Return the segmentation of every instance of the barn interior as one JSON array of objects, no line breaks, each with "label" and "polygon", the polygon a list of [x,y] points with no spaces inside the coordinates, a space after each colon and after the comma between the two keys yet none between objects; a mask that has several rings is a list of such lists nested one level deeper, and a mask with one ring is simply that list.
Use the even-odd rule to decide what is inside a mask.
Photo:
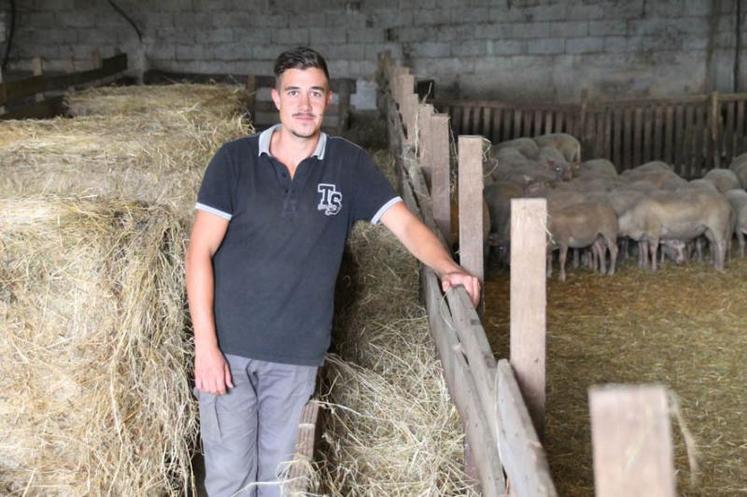
[{"label": "barn interior", "polygon": [[[414,209],[436,218],[436,178],[421,138],[420,107],[449,123],[444,148],[450,206],[460,206],[460,135],[483,137],[478,199],[485,198],[484,233],[466,232],[480,244],[484,297],[478,325],[492,353],[489,363],[512,358],[510,200],[529,197],[546,199],[549,265],[554,268],[546,283],[546,402],[543,425],[533,427],[552,482],[538,490],[522,485],[505,460],[522,458],[508,452],[490,418],[466,416],[449,362],[441,354],[434,318],[456,326],[458,304],[445,294],[434,312],[428,305],[428,274],[382,226],[357,225],[350,235],[337,289],[334,343],[315,394],[308,439],[299,438],[299,457],[288,468],[291,495],[467,495],[632,495],[602,492],[593,449],[589,388],[604,384],[659,385],[666,391],[672,455],[669,492],[688,497],[747,495],[747,351],[745,282],[747,268],[740,242],[747,230],[747,57],[744,46],[746,4],[741,0],[427,0],[420,2],[287,0],[7,0],[0,3],[0,475],[1,495],[203,495],[197,405],[191,396],[193,340],[185,301],[183,263],[196,193],[208,161],[222,143],[263,130],[278,120],[271,98],[274,59],[281,51],[302,45],[316,49],[328,60],[333,98],[323,129],[361,145],[398,190],[409,181]],[[721,240],[709,223],[688,239],[661,234],[654,245],[622,226],[648,205],[677,195],[676,214],[725,206]],[[602,267],[608,256],[596,233],[585,247],[570,246],[563,282],[557,277],[564,234],[549,221],[591,211],[590,202],[615,211],[616,272]],[[458,225],[475,213],[460,209],[441,236],[459,259],[467,253]],[[635,183],[638,188],[622,212],[610,197]],[[569,154],[565,142],[542,142],[542,137],[572,137]],[[409,103],[397,86],[402,79],[415,96]],[[424,164],[422,184],[411,171],[412,163]],[[650,476],[638,469],[626,474],[631,480]],[[468,357],[464,366],[478,378],[480,373]],[[476,443],[475,432],[497,437],[492,439]]]}]

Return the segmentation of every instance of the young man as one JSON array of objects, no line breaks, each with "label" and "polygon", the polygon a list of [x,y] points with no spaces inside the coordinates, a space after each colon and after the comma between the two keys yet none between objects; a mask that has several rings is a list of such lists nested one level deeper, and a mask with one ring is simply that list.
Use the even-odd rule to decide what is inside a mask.
[{"label": "young man", "polygon": [[313,392],[317,370],[330,343],[334,286],[347,234],[355,221],[381,222],[395,234],[413,255],[438,272],[444,289],[463,284],[475,303],[479,300],[479,281],[456,264],[434,235],[407,208],[363,150],[348,141],[320,132],[324,113],[332,98],[325,59],[311,49],[301,47],[282,53],[275,63],[276,86],[271,92],[281,123],[260,134],[224,144],[209,164],[198,196],[197,209],[186,260],[188,300],[195,333],[195,377],[200,406],[201,428],[206,464],[206,488],[210,497],[281,495],[278,465],[292,458],[297,426],[304,406]]}]

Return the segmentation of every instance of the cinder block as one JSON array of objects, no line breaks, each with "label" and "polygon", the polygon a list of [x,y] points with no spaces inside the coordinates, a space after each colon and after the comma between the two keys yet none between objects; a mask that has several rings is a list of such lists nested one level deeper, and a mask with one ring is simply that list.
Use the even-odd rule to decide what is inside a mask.
[{"label": "cinder block", "polygon": [[[261,60],[275,60],[279,54],[294,47],[294,45],[263,44],[265,45],[258,45],[251,47],[251,58]],[[243,43],[242,46],[247,47]]]},{"label": "cinder block", "polygon": [[313,45],[329,43],[344,43],[347,39],[347,32],[344,27],[332,28],[309,28],[310,42]]},{"label": "cinder block", "polygon": [[309,33],[307,28],[285,28],[275,29],[271,31],[271,41],[274,43],[281,43],[290,44],[307,45],[309,42]]},{"label": "cinder block", "polygon": [[489,7],[483,7],[463,8],[459,8],[453,9],[451,13],[451,17],[456,24],[456,22],[463,23],[479,23],[487,21],[489,18]]},{"label": "cinder block", "polygon": [[370,19],[373,25],[372,27],[387,28],[401,26],[409,26],[413,24],[413,13],[411,10],[405,11],[401,11],[395,8],[387,8],[385,9],[374,9],[370,14]]},{"label": "cinder block", "polygon": [[588,22],[588,34],[591,36],[603,36],[626,35],[628,27],[628,21],[622,20],[597,20]]},{"label": "cinder block", "polygon": [[270,42],[272,35],[272,29],[259,28],[253,27],[232,28],[233,36],[233,40],[237,42],[262,44]]},{"label": "cinder block", "polygon": [[60,29],[46,29],[40,32],[34,32],[32,40],[43,40],[44,43],[59,44],[73,44],[78,42],[78,30]]},{"label": "cinder block", "polygon": [[[429,77],[441,78],[444,76],[465,75],[474,73],[475,59],[470,57],[448,57],[439,59],[437,64],[434,64],[432,59],[428,58],[419,58],[413,60],[413,68],[416,75],[422,75]],[[484,60],[484,58],[480,58],[476,60]]]},{"label": "cinder block", "polygon": [[363,78],[369,78],[373,76],[377,69],[377,65],[374,61],[370,60],[360,60],[356,61],[350,61],[348,69],[349,70],[348,77]]},{"label": "cinder block", "polygon": [[549,25],[549,36],[557,38],[565,38],[584,37],[588,35],[589,25],[588,21],[563,21],[559,22],[551,22]]},{"label": "cinder block", "polygon": [[[712,1],[708,0],[684,0],[683,13],[685,12],[689,15],[710,15],[712,11]],[[729,3],[727,2],[720,2],[723,3]]]},{"label": "cinder block", "polygon": [[158,43],[154,45],[146,48],[146,53],[149,58],[157,59],[162,60],[166,60],[175,59],[175,48],[174,44],[170,43]]},{"label": "cinder block", "polygon": [[540,5],[525,7],[523,8],[524,14],[529,19],[536,21],[562,21],[566,19],[568,2],[562,1],[557,2],[538,2]]},{"label": "cinder block", "polygon": [[364,58],[368,60],[377,60],[379,54],[387,50],[390,52],[394,60],[402,60],[402,45],[399,43],[373,43],[364,45]]},{"label": "cinder block", "polygon": [[424,42],[422,43],[416,43],[412,44],[412,54],[417,57],[428,57],[433,58],[450,56],[450,44],[441,42]]},{"label": "cinder block", "polygon": [[564,53],[565,47],[565,40],[562,38],[544,38],[546,39],[527,40],[527,53],[530,54],[544,55]]},{"label": "cinder block", "polygon": [[235,29],[229,28],[209,28],[207,29],[200,29],[195,34],[195,38],[198,43],[221,43],[235,41]]},{"label": "cinder block", "polygon": [[541,22],[513,23],[512,22],[510,30],[510,36],[513,38],[545,38],[549,36],[549,22]]},{"label": "cinder block", "polygon": [[488,43],[487,50],[488,55],[501,55],[505,56],[526,54],[527,50],[527,42],[524,40],[489,40]]},{"label": "cinder block", "polygon": [[[588,4],[577,2],[575,2],[571,5],[569,5],[567,13],[567,20],[588,20],[603,19],[608,17],[604,6],[599,4]],[[615,18],[611,14],[609,17]]]},{"label": "cinder block", "polygon": [[488,40],[469,40],[467,41],[463,41],[451,44],[451,55],[456,57],[473,56],[480,56],[488,54],[487,46],[489,42]]},{"label": "cinder block", "polygon": [[[117,39],[113,37],[111,32],[103,31],[99,29],[78,29],[72,32],[77,34],[77,39],[74,41],[77,43],[95,45],[109,43]],[[48,43],[52,41],[47,39],[43,42]],[[38,44],[41,40],[37,40]]]},{"label": "cinder block", "polygon": [[[215,57],[215,51],[205,45],[193,44],[188,45],[176,45],[176,60],[206,60]],[[227,45],[221,45],[216,48],[221,49]]]},{"label": "cinder block", "polygon": [[644,36],[639,38],[638,46],[641,50],[660,51],[665,51],[678,50],[682,49],[684,36],[672,36],[660,35],[658,36]]},{"label": "cinder block", "polygon": [[421,27],[405,26],[406,27],[392,28],[391,29],[395,36],[397,41],[404,43],[421,41],[426,39],[428,27]]},{"label": "cinder block", "polygon": [[327,14],[320,12],[309,12],[302,15],[291,15],[288,19],[288,25],[291,27],[305,27],[307,28],[325,26],[327,21]]},{"label": "cinder block", "polygon": [[217,11],[214,11],[212,15],[212,25],[217,28],[228,28],[253,25],[251,20],[259,16],[255,15],[251,15],[243,12]]},{"label": "cinder block", "polygon": [[154,30],[158,28],[167,27],[174,27],[173,14],[171,13],[159,13],[155,12],[153,13],[149,13],[144,19],[140,27],[147,30]]},{"label": "cinder block", "polygon": [[326,45],[319,45],[318,49],[324,56],[327,60],[358,60],[363,59],[365,45],[359,44],[328,44]]},{"label": "cinder block", "polygon": [[703,37],[686,37],[683,41],[683,48],[686,50],[704,50],[708,48],[709,42],[707,38]]},{"label": "cinder block", "polygon": [[604,43],[603,47],[605,52],[612,53],[619,53],[626,52],[629,47],[628,38],[621,36],[608,36],[604,38]]},{"label": "cinder block", "polygon": [[327,12],[325,16],[325,26],[332,28],[344,27],[349,29],[354,28],[362,28],[366,27],[367,16],[360,12],[353,12],[333,10]]},{"label": "cinder block", "polygon": [[473,37],[479,39],[486,39],[497,40],[511,37],[511,32],[512,28],[510,23],[486,23],[484,24],[479,24],[474,26]]},{"label": "cinder block", "polygon": [[385,41],[385,31],[381,29],[369,28],[364,28],[360,29],[347,29],[347,40],[353,43],[380,43]]},{"label": "cinder block", "polygon": [[61,16],[59,22],[66,26],[73,28],[82,28],[95,27],[97,18],[89,13],[75,12],[68,12]]},{"label": "cinder block", "polygon": [[219,60],[226,61],[248,60],[255,56],[253,47],[246,43],[227,43],[216,45],[213,51],[214,58]]},{"label": "cinder block", "polygon": [[604,47],[604,39],[601,37],[585,37],[583,38],[577,38],[567,39],[565,43],[566,50],[566,54],[592,53],[602,51]]},{"label": "cinder block", "polygon": [[169,42],[173,42],[185,44],[190,43],[194,43],[195,39],[193,29],[186,29],[175,27],[169,27],[165,28],[160,28],[155,31],[159,40],[164,40]]},{"label": "cinder block", "polygon": [[412,11],[412,25],[423,25],[446,24],[452,22],[452,11],[448,9],[430,9],[426,10],[416,10]]}]

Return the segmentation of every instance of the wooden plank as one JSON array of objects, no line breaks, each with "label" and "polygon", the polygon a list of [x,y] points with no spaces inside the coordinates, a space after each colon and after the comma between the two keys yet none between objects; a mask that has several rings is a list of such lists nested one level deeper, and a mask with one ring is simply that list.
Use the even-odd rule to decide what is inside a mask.
[{"label": "wooden plank", "polygon": [[[484,413],[492,413],[497,400],[495,394],[495,376],[496,362],[494,354],[489,345],[484,329],[464,287],[459,287],[446,295],[452,317],[452,321],[473,377]],[[488,427],[494,440],[498,440],[497,423],[490,423]]]},{"label": "wooden plank", "polygon": [[679,175],[684,177],[688,174],[687,165],[685,164],[686,156],[685,149],[686,139],[685,134],[686,124],[685,105],[677,105],[675,109],[675,127],[674,144],[675,170]]},{"label": "wooden plank", "polygon": [[[32,70],[33,76],[38,77],[43,77],[43,68],[42,61],[41,57],[36,56],[32,58]],[[34,99],[35,97],[36,102],[40,102],[44,100],[44,94],[40,92],[40,93],[35,94]]]},{"label": "wooden plank", "polygon": [[339,111],[338,133],[341,133],[349,127],[350,110],[350,103],[352,88],[348,85],[342,85],[338,91],[337,90]]},{"label": "wooden plank", "polygon": [[623,142],[623,169],[630,169],[634,167],[632,151],[633,145],[633,114],[632,109],[624,109],[623,120],[624,127]]},{"label": "wooden plank", "polygon": [[471,134],[483,135],[484,137],[485,133],[483,129],[482,130],[481,121],[483,107],[475,106],[472,110]]},{"label": "wooden plank", "polygon": [[745,151],[745,122],[744,124],[745,116],[745,100],[741,100],[737,102],[736,131],[736,143],[735,147],[734,156],[737,156]]},{"label": "wooden plank", "polygon": [[642,109],[643,131],[643,139],[642,162],[648,162],[652,160],[654,156],[653,151],[653,116],[650,108],[648,107]]},{"label": "wooden plank", "polygon": [[735,120],[735,116],[736,102],[730,101],[725,103],[726,111],[726,117],[725,128],[722,134],[722,140],[720,146],[721,153],[727,162],[726,166],[735,155],[736,143]]},{"label": "wooden plank", "polygon": [[283,493],[291,496],[295,492],[305,493],[309,491],[313,490],[310,486],[313,469],[311,465],[314,455],[317,437],[317,428],[319,417],[319,401],[311,399],[305,406],[302,415],[298,428],[296,444],[294,454],[294,459],[290,466],[287,479],[289,482],[283,485]]},{"label": "wooden plank", "polygon": [[662,107],[657,105],[654,110],[653,145],[652,156],[654,160],[664,160],[663,145],[663,111]]},{"label": "wooden plank", "polygon": [[0,116],[1,120],[18,119],[46,119],[62,115],[64,112],[63,96],[56,96],[47,98],[39,102],[35,102],[21,107],[10,110]]},{"label": "wooden plank", "polygon": [[708,109],[707,105],[698,105],[696,108],[696,120],[694,130],[695,135],[693,156],[695,160],[694,164],[695,170],[694,177],[700,178],[704,175],[705,163],[707,156],[707,143],[709,132],[707,125],[707,117]]},{"label": "wooden plank", "polygon": [[590,406],[594,464],[595,496],[600,497],[676,497],[670,424],[666,390],[660,386],[619,386],[594,387],[590,391]]},{"label": "wooden plank", "polygon": [[502,109],[497,108],[493,110],[493,116],[492,133],[490,138],[491,142],[496,143],[501,142],[502,128],[501,122],[502,114]]},{"label": "wooden plank", "polygon": [[513,118],[513,113],[510,109],[505,109],[503,113],[503,122],[502,131],[503,133],[500,141],[505,141],[509,140],[513,138],[513,130],[512,126]]},{"label": "wooden plank", "polygon": [[695,113],[692,105],[686,105],[684,108],[684,120],[683,124],[684,128],[684,138],[682,147],[683,151],[683,155],[682,159],[683,165],[683,178],[692,179],[694,170],[693,167],[693,128],[695,120],[694,115]]},{"label": "wooden plank", "polygon": [[552,132],[553,126],[553,113],[550,111],[546,111],[545,116],[544,132],[540,134],[547,134]]},{"label": "wooden plank", "polygon": [[534,127],[527,136],[532,137],[537,136],[542,134],[543,125],[544,121],[543,111],[540,109],[536,109],[534,112]]},{"label": "wooden plank", "polygon": [[514,109],[513,114],[513,131],[510,139],[512,139],[521,137],[522,129],[522,124],[523,114],[522,110],[518,109]]},{"label": "wooden plank", "polygon": [[431,119],[429,147],[431,151],[432,163],[432,179],[431,189],[434,221],[442,234],[448,241],[448,247],[453,241],[448,239],[451,232],[450,172],[449,121],[449,116],[444,114],[434,114]]},{"label": "wooden plank", "polygon": [[498,362],[496,374],[497,378],[497,405],[499,425],[499,451],[513,496],[520,497],[556,497],[557,493],[551,477],[547,460],[529,414],[511,366],[507,360],[503,359]]},{"label": "wooden plank", "polygon": [[450,121],[453,133],[457,135],[461,133],[461,123],[462,107],[452,107],[450,114],[449,112],[450,117]]},{"label": "wooden plank", "polygon": [[546,373],[545,371],[546,350],[546,242],[547,208],[545,199],[512,199],[511,204],[511,235],[510,330],[510,358],[523,394],[534,422],[536,431],[542,436],[544,423]]},{"label": "wooden plank", "polygon": [[41,93],[47,91],[48,81],[46,77],[42,75],[36,75],[25,79],[8,82],[2,84],[4,91],[4,99],[0,100],[0,104],[5,104]]},{"label": "wooden plank", "polygon": [[109,58],[103,59],[100,68],[68,74],[64,74],[53,76],[47,76],[47,86],[45,91],[49,91],[64,90],[70,87],[76,87],[115,75],[126,70],[128,61],[126,52]]},{"label": "wooden plank", "polygon": [[480,136],[461,135],[458,139],[458,195],[459,217],[459,262],[468,271],[478,277],[481,283],[484,279],[484,257],[483,208],[483,171],[482,167],[484,138]]},{"label": "wooden plank", "polygon": [[533,122],[534,112],[529,111],[525,113],[524,112],[523,121],[522,136],[527,137],[531,137],[532,135]]},{"label": "wooden plank", "polygon": [[613,135],[613,150],[612,161],[620,171],[624,170],[625,168],[623,161],[622,145],[623,131],[623,112],[619,109],[613,109],[614,114]]},{"label": "wooden plank", "polygon": [[705,164],[708,169],[720,167],[720,151],[721,119],[719,95],[717,91],[713,91],[710,100],[710,112],[708,118],[708,127],[710,132],[706,138],[706,146],[704,147],[707,151]]},{"label": "wooden plank", "polygon": [[434,111],[433,106],[429,104],[418,104],[417,109],[417,122],[416,127],[417,131],[416,144],[416,148],[418,157],[418,161],[428,183],[431,184],[433,161],[431,151],[430,129],[431,117]]},{"label": "wooden plank", "polygon": [[463,109],[462,119],[462,123],[460,131],[461,134],[471,134],[471,127],[470,125],[471,121],[471,117],[473,110],[473,106],[465,106]]},{"label": "wooden plank", "polygon": [[604,140],[603,143],[602,153],[601,157],[611,160],[612,156],[612,111],[608,108],[604,110],[605,118]]},{"label": "wooden plank", "polygon": [[[673,140],[675,135],[674,126],[674,107],[668,104],[665,109],[664,139],[664,145],[663,160],[670,164],[675,164],[674,154],[673,153]],[[678,166],[675,165],[675,171]]]},{"label": "wooden plank", "polygon": [[497,448],[497,441],[490,442],[491,436],[488,426],[496,421],[488,419],[482,409],[473,377],[463,354],[455,332],[442,318],[440,285],[434,273],[429,268],[422,268],[422,281],[429,318],[431,332],[440,358],[442,362],[450,393],[462,419],[468,443],[473,452],[473,459],[478,468],[481,489],[484,496],[498,497],[504,495],[505,487],[500,458]]},{"label": "wooden plank", "polygon": [[555,114],[555,123],[554,132],[558,133],[560,132],[564,132],[564,123],[565,115],[563,111],[557,111]]},{"label": "wooden plank", "polygon": [[642,164],[642,147],[643,125],[643,113],[641,108],[636,108],[634,111],[633,134],[633,145],[632,154],[634,167]]},{"label": "wooden plank", "polygon": [[492,119],[493,109],[486,107],[482,107],[482,129],[481,134],[489,140],[492,140],[493,132],[493,123]]}]

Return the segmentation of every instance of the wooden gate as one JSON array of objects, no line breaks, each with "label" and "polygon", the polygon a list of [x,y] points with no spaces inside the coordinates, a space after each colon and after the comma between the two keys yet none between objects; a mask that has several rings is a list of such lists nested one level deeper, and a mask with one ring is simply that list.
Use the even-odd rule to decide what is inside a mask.
[{"label": "wooden gate", "polygon": [[721,94],[715,93],[670,99],[645,99],[598,101],[591,102],[584,98],[580,104],[516,104],[499,101],[434,101],[435,108],[450,115],[454,134],[480,134],[495,143],[515,138],[554,132],[566,132],[578,137],[582,144],[583,159],[604,158],[611,160],[622,171],[652,160],[661,160],[674,165],[676,172],[687,179],[701,177],[709,169],[728,166],[734,156],[747,151],[747,131],[745,109],[747,94]]}]

